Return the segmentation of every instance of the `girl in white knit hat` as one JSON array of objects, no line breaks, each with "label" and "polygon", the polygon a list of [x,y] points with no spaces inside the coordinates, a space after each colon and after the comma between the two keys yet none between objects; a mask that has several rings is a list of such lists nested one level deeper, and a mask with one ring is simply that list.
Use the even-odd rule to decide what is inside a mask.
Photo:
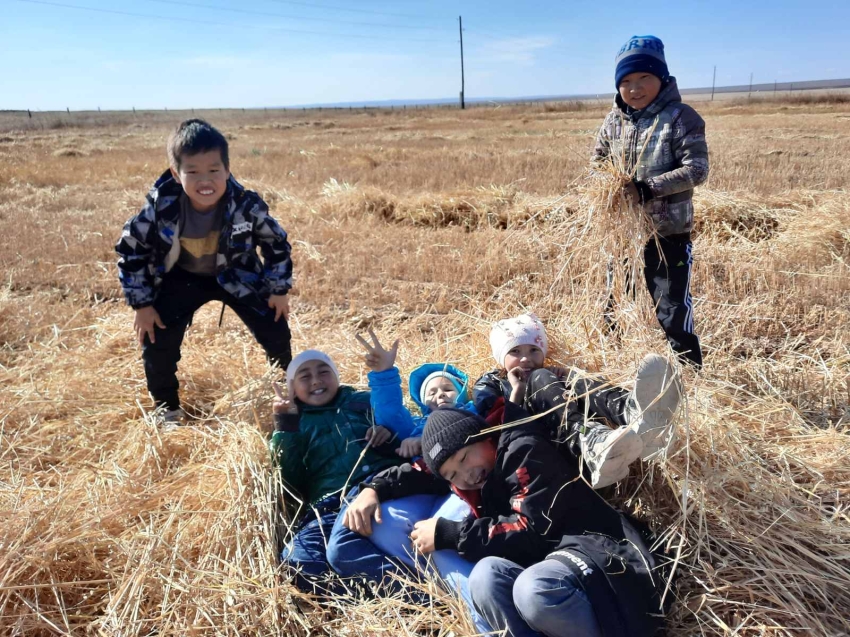
[{"label": "girl in white knit hat", "polygon": [[490,345],[498,368],[482,376],[473,386],[473,398],[477,412],[485,417],[502,408],[506,399],[521,405],[531,414],[544,418],[550,427],[552,438],[565,453],[582,460],[589,471],[591,486],[600,488],[616,483],[628,476],[630,464],[637,459],[654,457],[669,445],[673,434],[673,417],[679,405],[681,394],[678,372],[666,359],[656,354],[649,354],[641,362],[636,377],[635,387],[631,392],[604,381],[592,380],[579,371],[543,366],[549,346],[545,327],[535,314],[528,313],[494,322],[490,334]]}]

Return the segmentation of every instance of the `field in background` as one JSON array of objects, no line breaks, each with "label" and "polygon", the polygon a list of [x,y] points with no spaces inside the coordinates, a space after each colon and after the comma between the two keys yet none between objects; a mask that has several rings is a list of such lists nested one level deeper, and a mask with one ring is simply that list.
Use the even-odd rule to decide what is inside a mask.
[{"label": "field in background", "polygon": [[[180,373],[185,401],[198,426],[164,434],[143,417],[148,404],[130,316],[119,291],[112,245],[165,164],[165,136],[186,113],[92,114],[85,126],[63,123],[30,129],[9,115],[0,116],[0,532],[0,634],[16,635],[346,634],[470,634],[460,607],[447,595],[431,608],[413,609],[398,600],[325,606],[299,596],[275,575],[275,552],[284,528],[273,504],[281,495],[264,447],[270,419],[270,375],[259,349],[231,312],[217,325],[219,307],[205,307],[187,333]],[[690,402],[679,433],[687,443],[663,466],[636,468],[635,476],[609,495],[654,523],[678,564],[669,634],[834,635],[850,633],[850,527],[846,510],[850,481],[850,352],[846,334],[850,332],[850,103],[788,101],[702,103],[713,163],[710,182],[698,192],[694,281],[696,325],[707,355],[702,375],[685,374]],[[451,359],[473,375],[489,369],[488,322],[528,308],[540,314],[552,333],[554,361],[628,380],[640,355],[666,347],[641,289],[621,341],[602,329],[603,293],[592,274],[596,253],[580,240],[587,220],[578,186],[605,106],[567,104],[468,110],[203,113],[230,137],[234,176],[262,194],[291,236],[297,279],[292,301],[294,349],[323,348],[337,360],[346,383],[365,383],[355,332],[371,326],[386,338],[401,337],[401,372],[427,360]]]}]

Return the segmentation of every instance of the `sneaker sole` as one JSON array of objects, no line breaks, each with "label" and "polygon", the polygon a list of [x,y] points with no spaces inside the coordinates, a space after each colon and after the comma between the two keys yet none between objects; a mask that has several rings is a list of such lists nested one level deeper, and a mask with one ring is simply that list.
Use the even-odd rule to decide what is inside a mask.
[{"label": "sneaker sole", "polygon": [[640,457],[644,448],[644,444],[641,438],[633,429],[623,428],[614,431],[618,434],[608,447],[597,456],[601,459],[599,468],[592,478],[591,485],[595,490],[618,482],[628,476],[630,464]]}]

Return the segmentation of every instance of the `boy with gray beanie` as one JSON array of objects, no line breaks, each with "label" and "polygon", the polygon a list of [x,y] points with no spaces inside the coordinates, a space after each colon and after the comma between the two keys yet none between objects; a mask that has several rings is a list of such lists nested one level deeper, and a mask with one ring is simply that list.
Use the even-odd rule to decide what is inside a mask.
[{"label": "boy with gray beanie", "polygon": [[597,164],[623,157],[626,171],[634,178],[625,188],[625,194],[644,210],[657,232],[658,241],[650,237],[644,249],[644,276],[656,309],[656,315],[673,350],[697,370],[703,365],[699,340],[694,331],[690,279],[693,260],[691,234],[694,222],[693,189],[706,181],[709,173],[709,161],[704,122],[694,109],[682,102],[675,78],[669,74],[662,41],[656,37],[648,35],[631,37],[616,55],[615,86],[618,92],[611,112],[607,115],[598,133],[592,162]]},{"label": "boy with gray beanie", "polygon": [[654,634],[662,625],[659,583],[652,575],[656,560],[648,548],[648,532],[638,530],[639,525],[606,503],[579,475],[577,466],[563,457],[549,441],[546,426],[509,400],[505,405],[504,422],[518,424],[493,430],[479,415],[457,409],[441,409],[430,414],[421,440],[427,471],[408,464],[387,469],[362,486],[360,495],[351,506],[360,515],[371,516],[384,501],[421,493],[447,493],[450,488],[470,503],[473,512],[463,521],[434,518],[418,522],[410,536],[415,547],[424,555],[450,547],[475,564],[469,582],[473,606],[494,631],[503,631],[516,637],[530,635],[599,637]]}]

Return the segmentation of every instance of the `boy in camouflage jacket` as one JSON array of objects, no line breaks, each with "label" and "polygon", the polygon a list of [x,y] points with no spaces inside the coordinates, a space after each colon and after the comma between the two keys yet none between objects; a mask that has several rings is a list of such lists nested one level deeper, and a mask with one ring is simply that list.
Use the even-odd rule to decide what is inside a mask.
[{"label": "boy in camouflage jacket", "polygon": [[692,263],[693,189],[707,180],[709,163],[704,121],[692,107],[682,103],[675,78],[669,75],[661,40],[652,36],[633,36],[618,53],[615,80],[618,92],[612,110],[606,117],[598,134],[593,159],[594,164],[609,161],[614,157],[625,158],[625,169],[635,177],[626,187],[626,194],[642,206],[652,221],[659,236],[659,243],[649,239],[644,251],[644,273],[646,282],[656,307],[656,315],[673,349],[698,369],[703,364],[699,340],[694,332],[690,283]]},{"label": "boy in camouflage jacket", "polygon": [[171,166],[154,184],[141,211],[127,222],[117,244],[119,277],[127,303],[135,310],[134,328],[142,349],[147,386],[156,406],[164,408],[164,421],[177,422],[182,418],[176,373],[183,337],[195,311],[208,302],[221,301],[234,310],[266,352],[270,362],[285,367],[291,360],[288,295],[292,282],[292,265],[286,233],[269,214],[267,206],[257,193],[244,189],[229,173],[228,143],[222,134],[203,120],[193,119],[182,122],[168,140],[168,153]]}]

